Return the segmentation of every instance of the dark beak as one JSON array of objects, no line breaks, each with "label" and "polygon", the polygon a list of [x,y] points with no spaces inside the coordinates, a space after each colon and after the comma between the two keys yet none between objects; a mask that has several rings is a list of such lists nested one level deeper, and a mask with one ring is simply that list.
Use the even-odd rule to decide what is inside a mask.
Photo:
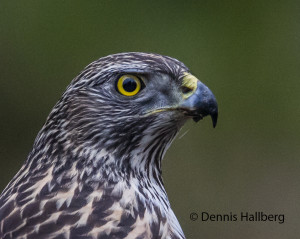
[{"label": "dark beak", "polygon": [[218,107],[216,99],[212,92],[211,92],[209,88],[199,81],[197,83],[197,88],[193,94],[183,101],[180,105],[180,109],[187,115],[192,117],[195,122],[197,122],[207,115],[210,115],[212,120],[213,126],[214,127],[215,127],[217,123],[218,113]]}]

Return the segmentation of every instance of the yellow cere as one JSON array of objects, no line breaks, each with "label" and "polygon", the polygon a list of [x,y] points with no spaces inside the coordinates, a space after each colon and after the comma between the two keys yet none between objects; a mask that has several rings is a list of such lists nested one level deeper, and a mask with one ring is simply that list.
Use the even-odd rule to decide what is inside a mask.
[{"label": "yellow cere", "polygon": [[[141,87],[141,80],[137,77],[133,75],[124,75],[120,77],[117,83],[117,87],[119,92],[122,94],[126,96],[133,96],[137,94],[140,91]],[[136,84],[135,89],[131,91],[126,90],[126,84],[124,84],[126,80],[134,80],[134,81]]]},{"label": "yellow cere", "polygon": [[198,79],[194,76],[192,74],[186,73],[185,72],[182,84],[182,86],[187,88],[191,90],[187,93],[183,94],[183,98],[186,99],[190,97],[196,90],[197,89],[197,85]]}]

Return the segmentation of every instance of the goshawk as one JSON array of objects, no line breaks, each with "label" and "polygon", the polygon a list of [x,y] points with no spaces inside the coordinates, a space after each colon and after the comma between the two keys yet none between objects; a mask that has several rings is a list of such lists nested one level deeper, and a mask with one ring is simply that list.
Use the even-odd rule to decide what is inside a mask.
[{"label": "goshawk", "polygon": [[183,124],[189,119],[197,121],[210,114],[215,127],[218,114],[216,99],[210,90],[194,76],[184,64],[173,58],[156,54],[131,52],[116,54],[101,58],[87,66],[71,83],[51,112],[36,138],[31,152],[21,169],[11,181],[0,196],[0,238],[33,239],[45,238],[58,239],[96,238],[127,239],[174,239],[185,238],[181,228],[171,208],[163,183],[161,169],[161,162],[167,149]]}]

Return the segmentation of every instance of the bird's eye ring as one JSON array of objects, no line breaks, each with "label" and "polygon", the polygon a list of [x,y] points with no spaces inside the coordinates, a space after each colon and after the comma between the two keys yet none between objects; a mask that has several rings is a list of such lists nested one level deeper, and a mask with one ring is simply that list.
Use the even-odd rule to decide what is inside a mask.
[{"label": "bird's eye ring", "polygon": [[117,89],[122,95],[129,96],[133,96],[135,95],[141,90],[142,84],[141,80],[136,76],[132,75],[124,75],[120,77],[117,82]]}]

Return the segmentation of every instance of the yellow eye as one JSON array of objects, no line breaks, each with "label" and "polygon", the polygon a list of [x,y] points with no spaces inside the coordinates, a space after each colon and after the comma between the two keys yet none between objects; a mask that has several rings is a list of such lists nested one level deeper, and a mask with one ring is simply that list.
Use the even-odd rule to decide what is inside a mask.
[{"label": "yellow eye", "polygon": [[118,79],[117,86],[118,91],[122,94],[126,96],[133,96],[137,94],[141,89],[141,84],[142,86],[141,80],[137,77],[133,75],[123,75]]}]

